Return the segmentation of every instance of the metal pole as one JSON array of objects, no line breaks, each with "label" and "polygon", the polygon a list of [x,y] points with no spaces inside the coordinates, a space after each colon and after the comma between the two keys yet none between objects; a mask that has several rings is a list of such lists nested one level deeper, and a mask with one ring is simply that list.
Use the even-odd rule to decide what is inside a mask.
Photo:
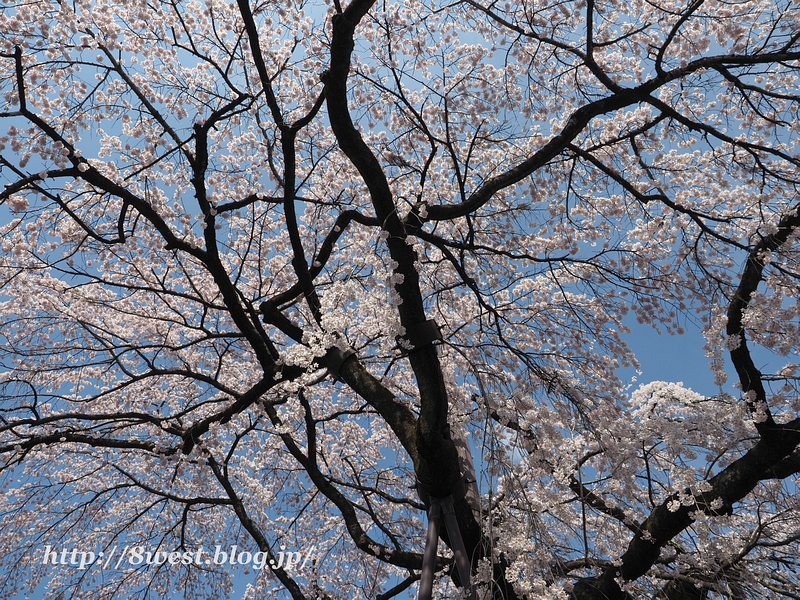
[{"label": "metal pole", "polygon": [[470,591],[469,599],[474,600],[475,596],[475,592],[470,583],[470,578],[471,570],[470,563],[456,517],[454,511],[452,494],[442,500],[442,509],[444,516],[444,521],[455,557],[460,579],[461,586],[465,589]]},{"label": "metal pole", "polygon": [[452,495],[442,498],[431,498],[431,502],[428,512],[428,525],[423,563],[419,589],[418,600],[432,600],[432,588],[438,544],[440,523],[443,514],[444,521],[455,557],[461,585],[470,592],[469,599],[475,600],[476,593],[470,582],[471,572],[470,563],[455,515]]},{"label": "metal pole", "polygon": [[441,520],[441,498],[432,498],[428,513],[428,525],[426,539],[426,543],[419,589],[418,600],[432,600],[432,588],[437,552],[440,520]]}]

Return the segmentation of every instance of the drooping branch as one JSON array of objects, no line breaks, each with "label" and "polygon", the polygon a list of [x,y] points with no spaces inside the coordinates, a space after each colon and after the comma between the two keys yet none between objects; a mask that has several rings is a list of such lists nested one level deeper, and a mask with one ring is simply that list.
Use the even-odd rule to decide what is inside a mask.
[{"label": "drooping branch", "polygon": [[[302,466],[317,489],[336,506],[343,519],[348,533],[355,544],[360,550],[385,562],[398,566],[411,569],[420,569],[422,564],[422,555],[413,552],[397,550],[379,543],[375,540],[364,530],[359,521],[354,507],[350,500],[328,480],[318,467],[316,456],[304,454],[288,433],[279,433],[288,451]],[[264,407],[273,425],[280,428],[282,421],[273,407],[268,405]]]},{"label": "drooping branch", "polygon": [[[242,525],[256,542],[260,551],[265,552],[269,558],[269,564],[274,566],[278,564],[267,540],[257,525],[250,517],[243,501],[235,489],[228,475],[227,463],[220,466],[214,457],[208,454],[207,462],[215,476],[228,495],[238,518]],[[300,587],[283,567],[270,567],[272,571],[291,594],[294,600],[308,600],[307,596],[303,593]]]}]

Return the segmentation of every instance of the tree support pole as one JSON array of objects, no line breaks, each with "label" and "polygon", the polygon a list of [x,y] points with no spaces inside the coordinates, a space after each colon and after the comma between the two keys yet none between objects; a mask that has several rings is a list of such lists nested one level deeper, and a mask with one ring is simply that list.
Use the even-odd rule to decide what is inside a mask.
[{"label": "tree support pole", "polygon": [[469,600],[475,600],[475,592],[470,583],[470,563],[455,515],[452,494],[443,498],[431,498],[428,514],[428,526],[426,538],[426,546],[423,561],[418,600],[431,600],[433,579],[437,552],[440,525],[443,516],[445,525],[454,554],[461,584],[466,589],[470,591]]}]

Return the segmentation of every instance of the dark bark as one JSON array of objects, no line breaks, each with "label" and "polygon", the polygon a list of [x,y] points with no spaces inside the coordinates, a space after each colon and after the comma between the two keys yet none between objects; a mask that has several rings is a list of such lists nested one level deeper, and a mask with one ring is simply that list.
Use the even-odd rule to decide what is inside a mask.
[{"label": "dark bark", "polygon": [[656,600],[705,600],[708,596],[708,590],[697,587],[693,582],[681,580],[673,580],[666,585],[656,596]]},{"label": "dark bark", "polygon": [[[389,236],[387,242],[390,255],[398,263],[395,271],[402,279],[395,288],[403,302],[399,307],[401,323],[407,331],[427,320],[415,264],[417,257],[407,240],[409,232],[399,218],[385,173],[376,157],[364,142],[351,120],[347,97],[347,84],[355,27],[373,5],[373,0],[354,0],[343,12],[334,16],[330,69],[324,76],[325,94],[331,126],[341,149],[358,170],[368,189],[378,221]],[[436,348],[428,343],[409,352],[408,357],[417,382],[420,400],[420,414],[416,422],[413,447],[406,447],[413,460],[421,498],[442,497],[455,493],[454,508],[467,551],[475,568],[482,557],[487,556],[487,545],[472,508],[463,497],[463,481],[456,447],[450,435],[447,417],[448,405],[446,389]],[[511,600],[518,597],[499,571],[497,597]],[[348,376],[356,376],[355,367],[350,366]],[[407,441],[412,438],[404,428]],[[385,408],[392,412],[390,405],[384,404]],[[447,543],[447,537],[444,533],[441,538]]]}]

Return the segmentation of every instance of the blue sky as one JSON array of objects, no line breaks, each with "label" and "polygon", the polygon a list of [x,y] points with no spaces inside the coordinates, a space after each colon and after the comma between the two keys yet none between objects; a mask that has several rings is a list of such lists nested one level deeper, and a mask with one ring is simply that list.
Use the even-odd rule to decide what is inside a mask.
[{"label": "blue sky", "polygon": [[683,382],[684,386],[704,395],[714,395],[720,390],[714,383],[714,377],[709,368],[709,361],[703,348],[705,341],[699,330],[691,324],[685,325],[686,333],[679,335],[660,334],[650,327],[633,323],[631,327],[632,333],[624,337],[632,348],[640,363],[641,374],[637,375],[634,388],[640,384],[656,381]]}]

